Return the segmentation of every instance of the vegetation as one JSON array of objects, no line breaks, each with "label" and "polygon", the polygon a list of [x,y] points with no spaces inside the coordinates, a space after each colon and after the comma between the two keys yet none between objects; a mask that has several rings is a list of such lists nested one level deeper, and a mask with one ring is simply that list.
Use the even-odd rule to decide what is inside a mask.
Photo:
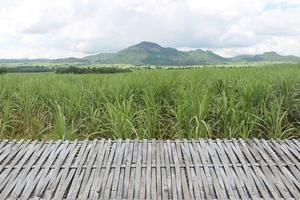
[{"label": "vegetation", "polygon": [[268,67],[234,68],[215,68],[160,70],[138,70],[131,73],[107,74],[70,75],[49,73],[41,74],[6,74],[0,78],[0,138],[58,139],[111,138],[160,138],[165,139],[206,137],[211,138],[247,138],[251,137],[266,138],[299,138],[300,128],[300,65],[277,65]]},{"label": "vegetation", "polygon": [[29,73],[46,72],[50,72],[54,70],[52,69],[47,67],[37,66],[20,66],[18,67],[9,67],[3,68],[5,67],[0,68],[0,74],[1,72],[6,73]]},{"label": "vegetation", "polygon": [[7,70],[2,68],[0,68],[0,74],[4,74],[7,73]]},{"label": "vegetation", "polygon": [[58,68],[56,69],[56,73],[67,74],[67,73],[78,74],[100,74],[115,73],[130,72],[130,69],[126,69],[114,67],[105,67],[95,68],[97,67],[89,68],[83,68],[73,67],[69,67],[67,68]]}]

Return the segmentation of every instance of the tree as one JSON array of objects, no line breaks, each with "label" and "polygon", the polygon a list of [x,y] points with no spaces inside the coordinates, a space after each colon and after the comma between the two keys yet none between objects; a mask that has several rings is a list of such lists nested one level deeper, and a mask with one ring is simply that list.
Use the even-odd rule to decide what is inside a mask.
[{"label": "tree", "polygon": [[0,74],[4,74],[8,72],[7,71],[5,68],[0,68]]}]

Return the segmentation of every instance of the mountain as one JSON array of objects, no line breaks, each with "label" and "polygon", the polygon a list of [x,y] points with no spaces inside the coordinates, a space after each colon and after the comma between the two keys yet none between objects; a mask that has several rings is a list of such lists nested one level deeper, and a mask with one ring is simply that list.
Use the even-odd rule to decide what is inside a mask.
[{"label": "mountain", "polygon": [[208,64],[215,64],[227,62],[230,60],[217,55],[210,51],[197,50],[185,52],[177,50],[178,49],[167,47],[163,47],[155,43],[149,42],[141,42],[141,43],[131,46],[114,54],[98,54],[93,56],[89,56],[84,58],[95,62],[104,63],[122,63],[138,65],[185,65]]},{"label": "mountain", "polygon": [[274,61],[281,62],[300,62],[300,57],[290,55],[288,56],[283,56],[273,51],[269,52],[266,52],[262,54],[254,55],[241,55],[231,58],[232,61],[257,62],[261,61],[272,62],[276,62]]},{"label": "mountain", "polygon": [[11,62],[15,63],[20,62],[25,62],[30,61],[30,59],[24,58],[22,59],[0,59],[0,63],[13,63]]},{"label": "mountain", "polygon": [[38,65],[42,65],[41,63],[53,64],[53,65],[57,66],[66,64],[79,66],[83,65],[102,64],[120,64],[145,65],[196,65],[219,64],[235,62],[300,62],[300,57],[290,55],[288,56],[283,56],[273,51],[255,55],[241,55],[230,58],[226,58],[218,55],[210,51],[205,51],[200,49],[189,51],[181,51],[174,48],[167,47],[163,47],[155,43],[145,41],[124,49],[116,53],[103,53],[87,56],[83,58],[74,58],[74,57],[55,59],[33,59],[31,60],[26,58],[22,59],[0,59],[0,66],[19,66]]},{"label": "mountain", "polygon": [[52,62],[59,63],[77,63],[75,62],[80,63],[85,63],[89,61],[86,59],[77,58],[73,57],[69,57],[67,58],[63,58],[51,60]]},{"label": "mountain", "polygon": [[105,59],[112,57],[114,54],[115,53],[100,53],[98,54],[84,57],[84,59],[96,62]]},{"label": "mountain", "polygon": [[191,51],[180,51],[174,48],[167,47],[163,47],[157,44],[152,42],[147,42],[145,41],[138,44],[131,46],[116,53],[103,53],[85,57],[84,59],[97,63],[103,63],[112,64],[123,63],[137,65],[196,65],[215,64],[219,64],[231,62],[300,62],[300,57],[292,56],[284,56],[280,55],[275,52],[266,52],[262,54],[254,55],[241,55],[230,58],[225,58],[214,53],[210,51],[206,51],[199,49]]}]

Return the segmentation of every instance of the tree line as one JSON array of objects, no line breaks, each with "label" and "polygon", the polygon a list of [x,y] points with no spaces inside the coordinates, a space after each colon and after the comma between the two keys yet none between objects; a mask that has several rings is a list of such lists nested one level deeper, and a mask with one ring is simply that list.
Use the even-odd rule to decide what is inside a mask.
[{"label": "tree line", "polygon": [[113,67],[100,67],[102,68],[93,67],[81,68],[72,66],[68,67],[58,67],[54,68],[39,66],[23,66],[19,67],[0,67],[0,74],[11,73],[28,73],[49,72],[54,72],[60,74],[101,74],[120,73],[129,72],[132,70],[128,69]]}]

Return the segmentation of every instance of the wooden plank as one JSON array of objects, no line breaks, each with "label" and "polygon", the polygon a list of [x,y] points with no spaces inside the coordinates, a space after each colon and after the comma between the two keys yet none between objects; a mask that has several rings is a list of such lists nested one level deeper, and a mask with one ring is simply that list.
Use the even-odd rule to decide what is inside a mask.
[{"label": "wooden plank", "polygon": [[92,181],[91,180],[92,184],[90,194],[91,198],[93,199],[97,199],[98,195],[98,188],[100,188],[101,182],[100,176],[102,167],[104,163],[105,153],[109,151],[108,150],[106,150],[110,148],[110,144],[105,142],[105,140],[101,140],[101,144],[100,145],[101,149],[98,157],[97,158],[96,163],[95,161],[96,169],[95,174]]},{"label": "wooden plank", "polygon": [[227,199],[227,196],[225,192],[224,185],[221,175],[220,170],[216,161],[216,156],[211,152],[211,148],[207,142],[208,141],[200,140],[200,144],[202,147],[202,149],[206,149],[205,153],[204,154],[206,158],[207,161],[212,162],[213,166],[214,167],[209,169],[212,179],[213,185],[215,189],[216,194],[218,199],[226,197],[225,198]]},{"label": "wooden plank", "polygon": [[[266,165],[262,155],[264,153],[260,150],[258,150],[256,149],[253,141],[247,141],[248,143],[247,147],[249,152],[251,153],[253,157],[261,166],[261,171],[259,171],[261,175],[263,181],[267,188],[269,192],[272,196],[272,198],[277,199],[279,199],[278,191],[275,185],[274,181],[276,178],[274,179],[274,177],[271,172],[269,168],[270,167]],[[269,178],[266,178],[267,177]]]},{"label": "wooden plank", "polygon": [[54,198],[52,197],[56,189],[57,188],[61,178],[64,175],[61,173],[61,167],[65,161],[68,162],[67,160],[70,158],[69,153],[75,150],[76,145],[70,145],[69,141],[68,143],[64,145],[65,147],[62,152],[58,158],[58,160],[54,170],[51,172],[50,173],[49,185],[46,190],[46,194],[45,199],[50,199]]},{"label": "wooden plank", "polygon": [[113,178],[114,172],[113,174],[114,169],[112,167],[111,170],[108,176],[108,179],[106,181],[106,186],[105,186],[103,194],[104,194],[104,197],[100,199],[112,199],[110,198],[111,192],[111,188],[110,188],[112,184]]},{"label": "wooden plank", "polygon": [[117,155],[115,161],[116,166],[115,169],[114,174],[113,185],[111,187],[111,199],[116,199],[117,195],[118,187],[124,188],[123,187],[123,185],[119,183],[120,181],[121,165],[124,157],[124,153],[125,143],[124,145],[120,139],[118,142],[118,148]]},{"label": "wooden plank", "polygon": [[[184,168],[180,168],[180,173],[182,185],[183,197],[187,200],[191,198],[190,196],[188,182],[186,175],[186,169]],[[183,160],[181,147],[180,149],[180,142],[179,140],[175,140],[175,141],[177,152],[179,163],[180,166],[184,165]]]},{"label": "wooden plank", "polygon": [[88,155],[89,151],[91,147],[88,142],[89,141],[85,140],[80,150],[79,156],[80,155],[79,159],[77,159],[76,166],[77,166],[76,170],[72,170],[69,177],[68,182],[71,181],[71,176],[72,178],[72,183],[74,184],[71,184],[69,191],[67,195],[67,199],[76,199],[77,197],[80,186],[81,185],[80,180],[82,180],[84,173],[82,172],[83,170],[83,166]]},{"label": "wooden plank", "polygon": [[191,198],[194,199],[200,199],[200,192],[196,179],[194,169],[195,171],[195,168],[191,160],[191,152],[190,152],[188,143],[186,139],[184,139],[183,142],[183,144],[181,144],[181,148],[183,153],[183,158],[185,166],[187,177],[189,188],[189,193]]},{"label": "wooden plank", "polygon": [[208,140],[210,139],[165,141],[159,140],[125,140],[112,141],[103,139],[99,141],[60,141],[56,142],[22,141],[0,141],[0,199],[149,199],[256,199],[300,199],[300,155],[299,140],[234,140]]},{"label": "wooden plank", "polygon": [[[249,167],[246,162],[245,158],[243,156],[242,152],[231,143],[233,142],[229,142],[225,140],[224,142],[226,150],[226,154],[228,155],[229,161],[230,159],[232,165],[240,180],[241,185],[246,194],[248,193],[252,199],[257,199],[260,192],[256,189],[255,182],[252,177],[251,172],[251,166]],[[241,167],[237,167],[237,163],[241,163]]]},{"label": "wooden plank", "polygon": [[151,199],[151,179],[152,163],[151,161],[152,157],[152,150],[151,146],[152,147],[151,143],[148,143],[147,141],[147,147],[148,145],[147,152],[147,161],[145,162],[147,162],[146,166],[147,164],[146,171],[146,199]]},{"label": "wooden plank", "polygon": [[[287,155],[285,154],[289,154],[287,150],[288,149],[282,149],[280,144],[277,142],[273,140],[271,140],[271,144],[273,144],[270,146],[272,149],[278,156],[281,160],[281,162],[287,165],[292,175],[293,173],[295,180],[296,178],[296,182],[293,181],[293,178],[292,180],[295,184],[299,183],[300,179],[299,175],[300,167],[297,166],[297,161],[294,159],[289,156],[291,155]],[[299,186],[298,189],[300,189]]]},{"label": "wooden plank", "polygon": [[[10,151],[8,157],[6,157],[4,161],[1,163],[0,168],[1,177],[0,178],[0,183],[2,183],[6,177],[7,177],[9,173],[7,172],[10,172],[19,160],[26,152],[27,148],[28,149],[27,145],[29,145],[29,141],[28,141],[24,143],[22,142],[24,141],[20,141],[16,146],[14,144],[12,151]],[[12,163],[11,163],[9,168],[8,169],[5,173],[1,172],[5,169],[3,168],[13,159]],[[20,149],[22,151],[19,153]]]},{"label": "wooden plank", "polygon": [[[217,139],[216,141],[219,148],[218,147],[218,151],[220,154],[220,158],[222,163],[224,164],[224,168],[226,172],[226,175],[229,177],[231,186],[233,190],[237,194],[235,198],[247,199],[248,198],[247,191],[248,188],[249,192],[251,199],[252,198],[256,196],[251,196],[253,194],[252,189],[252,187],[248,187],[249,183],[248,184],[247,179],[242,171],[237,167],[235,157],[231,150],[229,150],[225,144],[228,141],[224,141],[224,146],[221,140]],[[230,169],[229,165],[233,165]]]},{"label": "wooden plank", "polygon": [[[254,179],[258,189],[263,197],[263,198],[268,199],[272,197],[270,197],[269,188],[274,194],[273,189],[266,177],[262,171],[261,167],[257,165],[256,164],[255,156],[252,155],[249,150],[245,142],[241,140],[240,141],[241,145],[241,149],[237,148],[235,149],[235,153],[236,152],[238,156],[244,155],[249,161],[252,166],[253,171],[251,172],[254,173],[254,176],[252,176]],[[238,145],[236,140],[233,140],[234,143],[236,147],[238,146]],[[239,152],[242,151],[243,151],[243,153]],[[242,160],[242,158],[239,159]]]},{"label": "wooden plank", "polygon": [[[292,150],[287,148],[285,144],[285,142],[280,141],[279,144],[281,145],[277,145],[284,154],[284,156],[288,158],[291,161],[287,164],[294,164],[298,169],[299,170],[300,170],[299,156],[294,156],[294,153],[293,155]],[[294,170],[293,170],[295,174],[298,173],[299,175],[299,171]],[[298,180],[300,180],[300,178],[298,175]]]},{"label": "wooden plank", "polygon": [[134,199],[140,199],[140,194],[141,178],[141,169],[142,159],[143,145],[142,143],[137,141],[138,145],[138,150],[137,148],[138,154],[137,152],[136,169],[135,177],[134,188]]},{"label": "wooden plank", "polygon": [[108,183],[109,179],[109,177],[111,170],[111,165],[114,158],[115,152],[116,154],[116,150],[117,144],[115,143],[113,143],[110,151],[109,154],[108,160],[107,160],[105,168],[104,176],[102,180],[102,184],[103,183],[101,188],[98,189],[101,190],[100,194],[100,198],[103,199],[105,194],[108,190],[106,187]]},{"label": "wooden plank", "polygon": [[117,199],[122,199],[125,192],[124,190],[125,184],[124,180],[125,178],[125,170],[127,162],[129,149],[130,145],[130,141],[128,138],[126,141],[122,141],[122,142],[124,146],[123,159],[122,159],[120,172],[119,183],[117,191]]},{"label": "wooden plank", "polygon": [[[166,170],[165,168],[166,172],[167,186],[168,192],[167,190],[168,199],[177,199],[175,194],[173,197],[172,192],[172,183],[171,174],[170,159],[169,157],[170,153],[168,148],[170,147],[170,142],[169,140],[165,142],[163,146],[164,150],[165,162]],[[175,186],[174,188],[176,188]]]},{"label": "wooden plank", "polygon": [[178,196],[179,199],[183,199],[182,185],[181,180],[181,174],[179,161],[178,156],[176,152],[177,151],[175,145],[175,144],[173,141],[171,144],[171,149],[174,161],[175,169],[175,174],[176,180],[175,178],[177,192]]},{"label": "wooden plank", "polygon": [[[140,200],[144,200],[146,198],[145,194],[146,196],[146,168],[141,168],[141,174],[140,191],[139,198]],[[142,163],[145,167],[147,160],[147,140],[144,139],[143,141],[142,148],[142,156],[141,160],[142,158],[141,165]]]},{"label": "wooden plank", "polygon": [[[285,198],[291,198],[300,199],[299,193],[295,193],[293,192],[298,190],[297,189],[293,183],[294,182],[298,182],[286,167],[284,167],[282,163],[278,157],[272,150],[268,143],[264,140],[262,140],[263,146],[263,147],[268,153],[274,161],[280,171],[279,175],[280,175],[281,180],[284,182],[284,186],[282,188],[282,194],[284,197]],[[286,191],[289,190],[291,195],[292,193],[294,197],[290,197],[289,194],[286,194]],[[271,167],[274,168],[275,166]]]},{"label": "wooden plank", "polygon": [[[61,140],[56,142],[58,146],[58,148],[54,151],[52,151],[52,152],[48,158],[47,162],[45,164],[45,168],[41,171],[41,175],[39,176],[41,180],[41,181],[37,183],[37,187],[34,191],[34,195],[39,196],[43,196],[43,194],[51,178],[56,178],[51,176],[53,172],[50,172],[55,170],[56,169],[51,169],[52,163],[53,165],[55,161],[58,156],[65,146],[65,144],[63,144]],[[28,188],[32,186],[28,184]],[[28,195],[27,193],[26,195]]]},{"label": "wooden plank", "polygon": [[79,194],[78,198],[81,199],[87,199],[87,197],[89,193],[84,191],[89,191],[91,186],[92,185],[88,184],[89,180],[92,179],[91,176],[92,170],[92,166],[93,166],[96,159],[97,155],[99,152],[99,146],[97,145],[98,141],[97,139],[94,139],[93,143],[92,141],[92,146],[89,154],[85,162],[86,166],[87,166],[85,172],[84,177],[81,184],[82,186],[80,187]]},{"label": "wooden plank", "polygon": [[[154,171],[154,169],[152,169],[151,178],[151,199],[156,200],[158,198],[157,193],[157,185],[156,176],[157,178],[156,174],[156,170],[157,172],[156,167]],[[157,149],[156,146],[156,142],[153,138],[151,142],[152,147],[151,158],[151,165],[155,165],[157,168],[156,161],[156,153]]]},{"label": "wooden plank", "polygon": [[[0,157],[0,163],[2,163],[5,158],[6,160],[6,158],[9,154],[11,157],[11,155],[18,146],[20,146],[20,143],[16,144],[16,142],[14,139],[13,141],[9,142],[11,143],[5,142],[5,145],[2,145],[2,148],[0,152],[1,152]],[[1,165],[5,165],[4,163]]]},{"label": "wooden plank", "polygon": [[[8,144],[7,146],[8,142],[7,140],[5,141],[0,141],[0,157],[1,155],[6,149],[10,148]],[[11,145],[14,145],[15,141],[13,141]]]},{"label": "wooden plank", "polygon": [[169,199],[169,194],[167,180],[166,168],[162,166],[166,166],[165,156],[164,149],[164,143],[163,141],[159,141],[160,155],[160,162],[162,167],[161,168],[161,182],[162,186],[161,184],[162,190],[162,199]]},{"label": "wooden plank", "polygon": [[300,153],[300,143],[299,139],[297,140],[298,139],[294,139],[290,140],[286,140],[288,141],[292,142],[291,141],[296,145],[294,145],[295,149],[299,152],[297,153]]},{"label": "wooden plank", "polygon": [[[171,194],[172,192],[171,198],[174,199],[178,199],[177,189],[176,178],[175,171],[174,167],[170,168],[171,184],[171,191],[172,189]],[[171,144],[170,140],[167,140],[166,142],[167,146],[168,147],[166,147],[168,151],[169,165],[174,165],[174,161],[172,155],[172,151]]]},{"label": "wooden plank", "polygon": [[111,179],[108,180],[110,180],[106,186],[106,188],[104,194],[104,199],[115,199],[116,197],[116,195],[118,183],[117,183],[119,178],[120,170],[121,163],[123,158],[123,154],[122,141],[120,140],[119,139],[116,148],[116,153],[114,159],[114,164],[116,165],[114,169],[111,169],[110,175],[111,173]]},{"label": "wooden plank", "polygon": [[[27,175],[33,165],[43,152],[45,148],[43,148],[43,142],[42,142],[29,149],[18,164],[16,168],[14,169],[9,177],[10,180],[8,180],[7,185],[8,187],[4,188],[3,193],[2,191],[1,195],[3,198],[7,198],[9,194],[15,187],[15,186],[18,187],[18,186],[21,182]],[[27,161],[28,160],[29,160],[28,164],[24,168],[24,165]],[[35,152],[37,152],[33,155],[31,155]]]},{"label": "wooden plank", "polygon": [[130,176],[128,180],[129,180],[128,183],[132,183],[128,185],[128,197],[126,198],[130,199],[134,199],[134,193],[135,179],[136,169],[134,169],[131,165],[134,161],[135,160],[137,159],[138,151],[138,141],[135,140],[133,146],[133,156],[131,161],[130,159],[131,164],[130,162],[130,167],[132,168],[130,172]]},{"label": "wooden plank", "polygon": [[[53,142],[52,141],[48,143],[52,146],[51,147],[46,154],[44,154],[38,162],[37,167],[33,170],[31,174],[28,174],[29,179],[26,183],[23,196],[24,199],[29,199],[30,196],[33,192],[38,182],[42,176],[46,176],[46,173],[48,173],[47,169],[41,169],[44,162],[46,162],[46,166],[50,166],[54,160],[55,158],[54,156],[55,154],[58,150],[60,146],[61,142],[62,141],[57,141],[53,146]],[[21,190],[20,188],[18,193],[15,194],[20,195]]]},{"label": "wooden plank", "polygon": [[[282,175],[282,171],[279,170],[278,166],[279,165],[275,166],[276,164],[274,160],[269,156],[268,152],[264,149],[265,144],[260,142],[256,140],[255,139],[252,147],[256,149],[259,153],[260,152],[261,157],[267,162],[268,166],[268,168],[267,168],[270,172],[268,173],[272,173],[272,177],[273,179],[272,181],[274,185],[282,195],[282,197],[286,199],[290,199],[291,197],[288,191],[285,191],[285,186],[284,182],[285,178]],[[271,177],[269,176],[268,176],[269,178]],[[279,175],[279,179],[278,177]]]},{"label": "wooden plank", "polygon": [[[8,194],[13,188],[6,184],[13,184],[12,182],[14,182],[14,178],[17,176],[20,171],[22,166],[26,161],[31,154],[32,154],[35,149],[36,140],[34,143],[33,147],[31,148],[30,149],[29,142],[28,140],[25,144],[24,149],[20,149],[20,151],[17,151],[17,152],[13,158],[10,157],[9,160],[7,158],[7,162],[11,162],[10,163],[9,167],[1,172],[0,183],[1,183],[0,186],[1,196],[4,196],[4,200]],[[14,170],[14,166],[15,166],[18,165],[20,166],[15,169],[17,170]],[[0,167],[1,169],[1,165]]]},{"label": "wooden plank", "polygon": [[200,168],[200,158],[198,153],[196,144],[195,140],[191,140],[192,144],[190,146],[190,150],[192,159],[195,166],[195,170],[197,179],[198,187],[199,185],[200,193],[201,197],[198,199],[211,199],[211,196],[209,195],[209,191],[207,183],[207,179],[206,176],[204,176],[203,168]]},{"label": "wooden plank", "polygon": [[127,198],[128,192],[129,182],[131,171],[131,165],[133,153],[133,147],[134,149],[133,143],[132,143],[128,140],[126,140],[126,143],[125,148],[129,150],[125,153],[126,163],[124,175],[124,181],[123,192],[123,196],[121,193],[121,197],[123,198]]},{"label": "wooden plank", "polygon": [[[57,186],[57,191],[55,191],[55,194],[54,199],[62,199],[65,193],[68,186],[68,184],[66,184],[66,180],[68,175],[69,174],[71,165],[79,149],[78,142],[79,141],[74,141],[76,142],[70,145],[74,146],[71,148],[70,154],[71,153],[68,157],[68,161],[66,162],[65,167],[62,171],[62,176],[58,184],[59,186],[58,188]],[[55,188],[54,190],[53,188],[53,194],[54,192]]]},{"label": "wooden plank", "polygon": [[[228,163],[226,159],[226,155],[221,151],[223,150],[217,147],[219,146],[216,146],[215,142],[209,139],[208,142],[210,146],[210,152],[212,156],[212,161],[213,159],[214,166],[222,166],[217,168],[219,171],[219,175],[217,172],[217,176],[219,176],[219,180],[222,179],[220,180],[224,183],[223,186],[222,190],[225,191],[225,192],[229,199],[239,199],[240,197],[235,195],[232,183],[236,183],[235,182],[233,178],[234,175],[232,173],[228,165]],[[240,186],[240,185],[239,181],[236,185]]]},{"label": "wooden plank", "polygon": [[209,165],[209,161],[206,155],[205,156],[206,149],[202,149],[202,143],[205,142],[201,139],[199,139],[197,143],[197,150],[203,165],[203,170],[201,175],[203,180],[207,180],[208,181],[204,181],[205,187],[208,187],[209,191],[210,192],[206,194],[207,198],[212,199],[217,198],[217,196],[215,192],[213,183],[213,179],[211,175],[210,170],[208,166]]},{"label": "wooden plank", "polygon": [[[96,177],[97,169],[100,168],[101,168],[101,163],[99,168],[99,162],[98,164],[100,158],[98,158],[102,155],[101,153],[105,151],[104,148],[104,139],[102,139],[100,143],[98,140],[94,140],[96,147],[95,146],[95,151],[93,155],[91,160],[90,160],[88,165],[87,174],[91,174],[90,175],[86,184],[83,184],[83,186],[85,186],[82,192],[79,197],[80,198],[84,199],[88,199],[93,190],[92,191],[92,186]],[[94,163],[97,168],[95,169],[92,168]]]},{"label": "wooden plank", "polygon": [[117,195],[116,199],[122,199],[124,184],[124,180],[125,170],[126,169],[122,168],[121,167],[120,172],[119,182],[118,185],[119,183],[118,188]]},{"label": "wooden plank", "polygon": [[159,142],[157,142],[155,143],[156,147],[156,156],[155,154],[156,162],[156,179],[157,193],[157,197],[158,199],[162,199],[162,186],[161,169],[161,160],[160,156],[161,150]]},{"label": "wooden plank", "polygon": [[245,172],[246,177],[248,181],[249,185],[251,185],[251,190],[247,190],[250,192],[255,190],[257,192],[254,194],[261,194],[258,196],[261,196],[266,199],[270,198],[266,188],[261,177],[256,175],[260,173],[260,169],[256,162],[253,159],[249,151],[248,150],[243,148],[243,144],[242,142],[238,143],[237,140],[233,140],[233,144],[230,147],[234,153],[241,163],[243,168]]},{"label": "wooden plank", "polygon": [[[12,192],[13,195],[12,196],[13,199],[17,199],[20,195],[22,191],[26,185],[31,187],[32,191],[35,187],[35,186],[33,183],[35,178],[41,169],[42,164],[44,163],[50,153],[51,153],[53,141],[51,141],[47,144],[43,145],[43,151],[41,155],[37,158],[36,156],[33,160],[33,163],[36,162],[36,165],[34,169],[32,169],[33,170],[29,172],[29,169],[30,171],[33,166],[29,166],[32,164],[29,164],[27,170],[28,170],[27,173],[25,171],[24,173],[27,174],[27,177],[23,179],[19,179],[19,182],[15,185],[17,185]],[[29,189],[27,186],[27,192]],[[26,181],[23,180],[25,179]]]}]

